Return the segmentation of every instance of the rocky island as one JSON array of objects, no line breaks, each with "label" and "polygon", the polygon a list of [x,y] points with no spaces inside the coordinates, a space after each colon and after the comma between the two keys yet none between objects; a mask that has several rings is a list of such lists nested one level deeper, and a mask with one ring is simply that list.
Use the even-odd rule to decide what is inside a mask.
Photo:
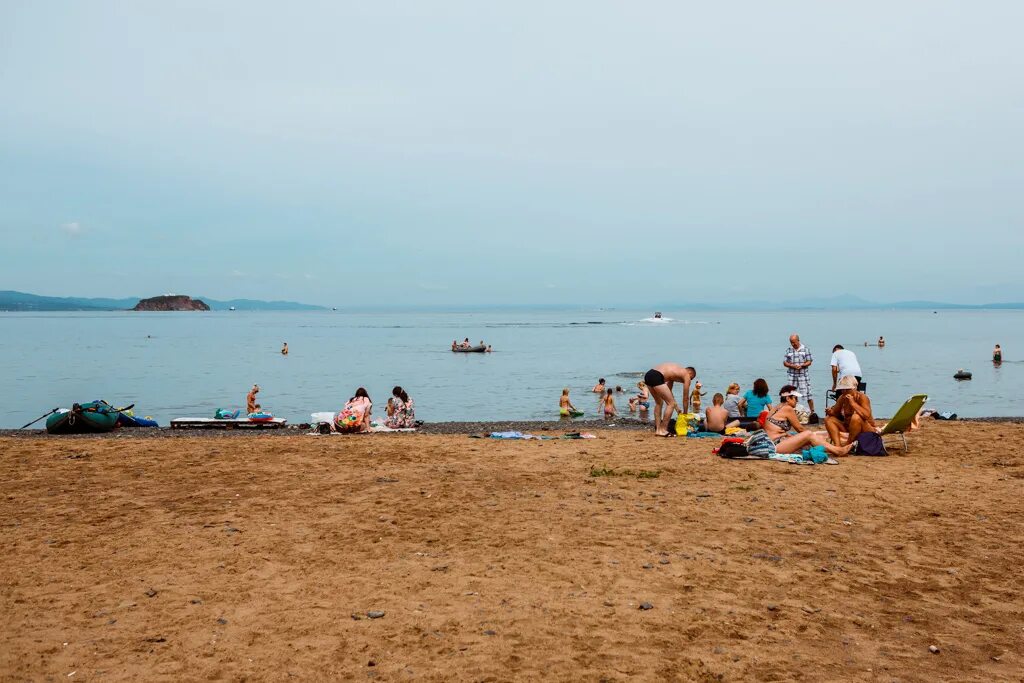
[{"label": "rocky island", "polygon": [[150,298],[142,299],[133,307],[132,311],[207,311],[211,310],[209,306],[201,300],[192,298],[184,295],[163,295]]}]

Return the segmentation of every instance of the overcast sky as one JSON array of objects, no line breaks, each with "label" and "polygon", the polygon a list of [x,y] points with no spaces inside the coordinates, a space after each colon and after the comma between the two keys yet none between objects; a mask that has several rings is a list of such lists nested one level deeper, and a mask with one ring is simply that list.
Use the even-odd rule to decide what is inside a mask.
[{"label": "overcast sky", "polygon": [[320,304],[652,303],[858,294],[877,301],[926,297],[967,302],[1024,300],[1024,153],[1023,2],[1009,1],[721,2],[251,2],[0,2],[0,288],[56,295],[147,296],[170,291],[215,297],[285,298]]}]

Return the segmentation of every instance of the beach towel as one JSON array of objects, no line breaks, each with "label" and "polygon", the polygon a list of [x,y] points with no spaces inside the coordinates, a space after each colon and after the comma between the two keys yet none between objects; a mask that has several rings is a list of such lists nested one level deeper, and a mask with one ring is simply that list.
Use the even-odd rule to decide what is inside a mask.
[{"label": "beach towel", "polygon": [[493,439],[518,440],[550,440],[556,438],[549,436],[539,436],[531,434],[527,434],[517,431],[507,431],[503,432],[491,432],[488,436]]}]

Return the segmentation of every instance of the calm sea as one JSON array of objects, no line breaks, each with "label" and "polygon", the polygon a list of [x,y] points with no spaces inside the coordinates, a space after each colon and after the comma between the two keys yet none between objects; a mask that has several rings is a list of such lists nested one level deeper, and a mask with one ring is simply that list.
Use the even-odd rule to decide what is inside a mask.
[{"label": "calm sea", "polygon": [[[797,331],[816,357],[811,376],[820,413],[831,381],[828,363],[832,346],[839,342],[858,354],[876,414],[889,416],[911,393],[927,392],[932,407],[966,416],[1024,416],[1024,394],[1016,389],[1024,372],[1022,341],[1024,313],[1016,311],[918,311],[702,313],[664,310],[669,322],[650,322],[651,311],[573,309],[450,313],[396,312],[372,313],[317,312],[101,313],[0,313],[0,382],[9,407],[0,414],[0,427],[17,427],[55,407],[101,398],[117,405],[136,404],[136,414],[154,416],[162,425],[175,416],[211,416],[218,407],[243,407],[248,387],[258,381],[262,406],[291,421],[306,421],[311,411],[338,410],[359,385],[367,388],[380,410],[393,385],[401,384],[417,402],[417,417],[428,421],[556,418],[560,389],[570,386],[574,403],[590,416],[596,415],[596,399],[588,391],[600,376],[631,391],[641,372],[662,361],[694,365],[709,396],[735,380],[748,389],[754,378],[765,377],[774,395],[786,379],[782,361],[789,333]],[[492,343],[493,354],[452,354],[449,349],[453,338]],[[993,368],[989,355],[995,342],[1003,344],[1005,363]],[[974,372],[973,381],[957,382],[951,376],[960,367]],[[862,346],[881,335],[887,340],[885,349]],[[278,352],[285,340],[292,351],[286,358]]]}]

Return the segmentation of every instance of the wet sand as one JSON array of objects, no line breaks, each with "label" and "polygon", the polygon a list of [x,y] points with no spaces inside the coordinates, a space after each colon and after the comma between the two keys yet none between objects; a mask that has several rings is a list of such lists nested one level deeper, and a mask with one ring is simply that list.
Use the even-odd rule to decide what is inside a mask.
[{"label": "wet sand", "polygon": [[[1024,459],[1020,424],[929,422],[911,437],[910,455],[846,459],[838,466],[795,466],[771,462],[724,461],[710,455],[713,440],[657,439],[646,433],[606,429],[594,440],[496,442],[459,435],[388,434],[353,437],[251,434],[222,438],[185,435],[178,438],[0,438],[3,555],[0,559],[0,671],[4,680],[393,679],[459,680],[556,679],[615,680],[1020,680],[1024,669]],[[610,476],[591,476],[593,467],[613,470]]]}]

